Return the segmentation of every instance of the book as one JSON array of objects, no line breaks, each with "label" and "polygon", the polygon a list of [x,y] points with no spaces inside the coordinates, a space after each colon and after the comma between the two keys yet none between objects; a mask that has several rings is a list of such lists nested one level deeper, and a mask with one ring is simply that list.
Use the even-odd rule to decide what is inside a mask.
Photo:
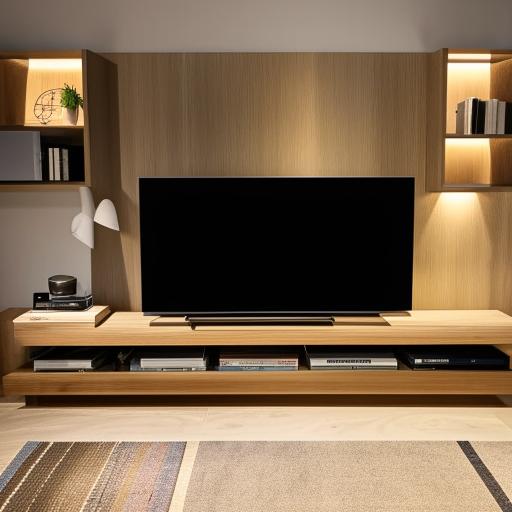
[{"label": "book", "polygon": [[53,148],[53,152],[54,174],[54,180],[57,181],[61,181],[61,164],[60,149],[58,148]]},{"label": "book", "polygon": [[505,108],[505,134],[512,134],[512,104],[511,102],[507,102]]},{"label": "book", "polygon": [[477,97],[471,97],[457,104],[456,117],[456,134],[470,134],[479,133],[479,129],[484,123],[484,118],[478,117],[483,115],[483,107],[479,107],[481,102]]},{"label": "book", "polygon": [[485,119],[484,134],[497,134],[497,119],[498,99],[491,99],[486,101],[485,113]]},{"label": "book", "polygon": [[62,178],[65,182],[70,180],[69,176],[69,150],[66,148],[62,148],[61,153],[62,151]]},{"label": "book", "polygon": [[248,352],[238,352],[228,353],[221,353],[219,360],[219,368],[226,368],[230,367],[239,368],[241,367],[246,368],[252,367],[259,368],[265,367],[288,368],[294,368],[298,369],[298,356],[295,354],[281,354],[273,352],[268,353]]},{"label": "book", "polygon": [[510,362],[509,356],[493,346],[483,346],[479,345],[465,346],[460,346],[439,345],[435,346],[421,346],[404,349],[400,357],[413,369],[487,369],[508,370]]},{"label": "book", "polygon": [[484,134],[485,130],[485,123],[486,105],[485,101],[477,100],[477,110],[475,130],[474,133],[477,134]]},{"label": "book", "polygon": [[107,364],[108,362],[113,360],[112,354],[108,351],[95,348],[81,348],[58,347],[45,351],[36,357],[33,363],[33,368],[35,372],[40,371],[78,371],[95,370]]},{"label": "book", "polygon": [[237,366],[219,366],[218,369],[220,371],[255,371],[298,371],[298,366],[275,366],[263,365],[259,366],[253,365],[245,366],[247,365],[239,365]]},{"label": "book", "polygon": [[263,356],[246,357],[238,355],[230,356],[224,356],[222,355],[219,360],[219,366],[223,367],[252,366],[258,367],[261,366],[294,367],[298,366],[298,356],[289,356],[277,357],[271,356],[267,357]]},{"label": "book", "polygon": [[465,122],[466,112],[465,114],[466,108],[466,100],[462,101],[457,104],[456,115],[456,134],[465,134]]},{"label": "book", "polygon": [[382,351],[375,351],[375,349],[369,349],[353,347],[345,347],[341,348],[331,347],[305,347],[306,355],[309,368],[313,370],[320,369],[388,369],[394,370],[398,369],[398,360],[393,353]]},{"label": "book", "polygon": [[49,180],[52,181],[55,179],[54,168],[54,153],[53,148],[48,148],[49,168]]},{"label": "book", "polygon": [[79,323],[85,325],[89,324],[93,327],[97,325],[110,314],[110,310],[108,306],[95,305],[87,310],[81,311],[57,311],[59,310],[35,311],[32,310],[24,313],[13,320],[13,323],[22,326],[33,326],[39,324],[44,324]]}]

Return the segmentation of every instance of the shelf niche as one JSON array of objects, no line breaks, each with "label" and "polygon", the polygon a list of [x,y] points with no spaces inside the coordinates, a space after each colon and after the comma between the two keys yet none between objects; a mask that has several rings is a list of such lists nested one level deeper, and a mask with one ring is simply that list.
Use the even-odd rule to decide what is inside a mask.
[{"label": "shelf niche", "polygon": [[470,96],[485,99],[496,98],[503,101],[512,102],[512,52],[483,50],[454,50],[443,49],[431,56],[429,62],[427,151],[427,188],[432,191],[507,190],[512,184],[512,134],[498,135],[460,135],[455,133],[456,114],[457,104]]},{"label": "shelf niche", "polygon": [[[0,191],[69,190],[84,186],[100,186],[102,196],[109,196],[111,175],[119,168],[119,134],[117,104],[117,66],[107,59],[88,50],[33,52],[0,52],[0,131],[31,130],[40,132],[42,144],[51,147],[67,146],[81,148],[83,155],[83,173],[75,172],[69,177],[78,181],[10,181],[0,182]],[[77,125],[64,125],[60,104],[48,124],[41,124],[34,114],[34,104],[39,95],[46,90],[63,87],[65,83],[75,87],[84,99],[84,108],[80,110]],[[73,169],[81,171],[81,166]],[[93,173],[98,179],[94,180]]]}]

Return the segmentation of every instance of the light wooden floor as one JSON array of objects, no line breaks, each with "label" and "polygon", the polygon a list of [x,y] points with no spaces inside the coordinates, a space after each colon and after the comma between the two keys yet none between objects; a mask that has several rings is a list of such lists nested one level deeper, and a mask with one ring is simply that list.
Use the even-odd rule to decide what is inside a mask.
[{"label": "light wooden floor", "polygon": [[155,440],[345,440],[501,440],[512,441],[512,408],[486,407],[344,407],[222,406],[96,407],[25,407],[20,403],[0,403],[0,471],[9,462],[24,443],[29,440],[61,441],[72,440],[132,440],[136,441]]}]

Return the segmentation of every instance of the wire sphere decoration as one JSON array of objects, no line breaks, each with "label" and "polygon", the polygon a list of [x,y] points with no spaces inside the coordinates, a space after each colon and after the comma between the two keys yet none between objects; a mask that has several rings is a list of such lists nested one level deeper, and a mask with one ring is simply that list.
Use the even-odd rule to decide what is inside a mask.
[{"label": "wire sphere decoration", "polygon": [[62,88],[57,88],[55,89],[50,89],[40,94],[35,103],[33,111],[36,118],[44,125],[50,122],[53,115],[56,111],[61,109],[60,102]]}]

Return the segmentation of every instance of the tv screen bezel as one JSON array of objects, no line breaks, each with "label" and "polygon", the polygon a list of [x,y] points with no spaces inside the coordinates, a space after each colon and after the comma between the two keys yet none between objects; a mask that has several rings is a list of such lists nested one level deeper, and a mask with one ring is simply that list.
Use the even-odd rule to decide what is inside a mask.
[{"label": "tv screen bezel", "polygon": [[[414,176],[140,176],[138,180],[139,232],[140,268],[141,300],[143,315],[148,316],[229,316],[235,317],[240,316],[248,317],[269,316],[298,316],[355,315],[376,315],[386,312],[398,312],[412,310],[414,269],[414,239],[415,217],[415,204],[416,200]],[[281,180],[308,179],[319,180],[323,179],[380,180],[399,180],[408,181],[412,189],[412,231],[411,236],[412,244],[410,252],[410,271],[408,277],[410,292],[403,308],[380,310],[373,309],[365,310],[246,310],[203,310],[199,311],[185,310],[144,310],[144,298],[142,241],[142,222],[141,193],[141,182],[145,180],[201,180],[203,179],[229,179],[240,180],[263,179]]]}]

